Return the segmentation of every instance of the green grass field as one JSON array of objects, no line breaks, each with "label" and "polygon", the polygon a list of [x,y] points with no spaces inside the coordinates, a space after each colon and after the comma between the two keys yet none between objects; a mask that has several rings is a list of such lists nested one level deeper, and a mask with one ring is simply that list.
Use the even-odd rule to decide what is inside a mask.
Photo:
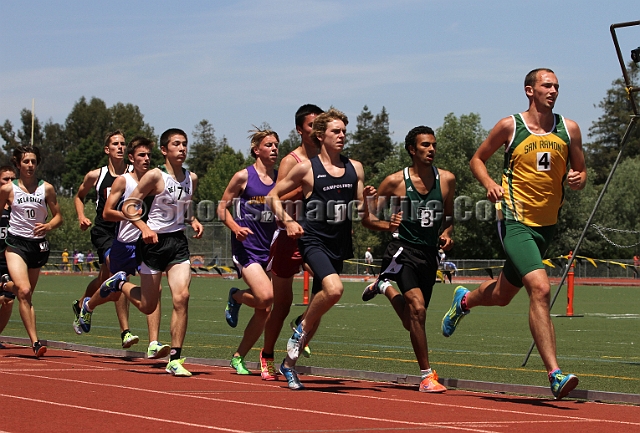
[{"label": "green grass field", "polygon": [[[640,288],[579,286],[575,290],[574,313],[585,317],[553,318],[556,330],[559,362],[564,371],[579,374],[581,389],[640,394]],[[431,363],[441,377],[530,385],[546,385],[545,369],[535,349],[526,367],[520,367],[531,342],[528,324],[528,298],[523,290],[508,307],[477,308],[462,321],[455,335],[446,340],[440,333],[441,318],[450,305],[454,285],[437,283],[427,316],[427,333],[429,340]],[[366,304],[359,298],[365,284],[361,282],[346,282],[343,299],[324,317],[317,335],[311,343],[312,355],[310,359],[300,358],[299,364],[306,365],[419,375],[418,369],[407,334],[385,297],[379,296]],[[91,333],[77,336],[72,329],[72,300],[81,295],[91,276],[41,276],[34,297],[40,338],[120,349],[119,329],[112,304],[102,306],[94,312]],[[240,324],[234,330],[226,324],[223,313],[229,287],[246,287],[242,281],[213,278],[194,277],[191,288],[189,326],[183,352],[185,356],[220,359],[229,359],[235,350],[252,310],[246,307],[240,309]],[[131,329],[141,337],[141,342],[131,350],[146,350],[147,333],[145,317],[132,306],[130,317]],[[164,284],[161,341],[169,342],[169,321],[171,306],[168,287]],[[27,337],[15,306],[12,318],[3,334],[8,336]],[[288,326],[282,333],[277,349],[282,357],[290,332]],[[564,291],[551,314],[565,314]],[[294,287],[296,303],[302,301],[302,281],[296,281]],[[261,344],[261,340],[246,358],[256,362]],[[303,312],[304,306],[293,306],[289,320]]]}]

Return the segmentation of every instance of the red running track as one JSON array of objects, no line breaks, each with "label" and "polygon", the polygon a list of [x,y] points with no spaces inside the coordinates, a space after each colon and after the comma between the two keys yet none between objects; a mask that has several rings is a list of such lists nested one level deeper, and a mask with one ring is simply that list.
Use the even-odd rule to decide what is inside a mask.
[{"label": "red running track", "polygon": [[442,431],[497,433],[517,431],[521,433],[570,432],[640,432],[640,406],[621,405],[513,396],[452,390],[439,395],[419,393],[414,386],[311,376],[300,376],[308,390],[295,392],[288,389],[284,380],[265,382],[258,376],[239,376],[229,368],[184,363],[194,376],[190,378],[175,378],[165,372],[166,361],[124,358],[52,349],[41,359],[33,358],[31,348],[9,345],[0,352],[0,432],[139,432],[196,432],[207,431],[268,433],[276,431],[297,432],[347,431],[352,432],[393,432]]}]

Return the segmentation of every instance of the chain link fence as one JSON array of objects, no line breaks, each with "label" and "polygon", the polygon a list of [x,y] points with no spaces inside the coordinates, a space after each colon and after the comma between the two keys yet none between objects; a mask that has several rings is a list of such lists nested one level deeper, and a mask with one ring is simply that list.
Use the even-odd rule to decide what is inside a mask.
[{"label": "chain link fence", "polygon": [[[199,271],[199,267],[205,267],[215,265],[233,267],[231,248],[230,230],[220,222],[204,222],[204,232],[201,239],[193,239],[193,232],[189,226],[186,233],[189,239],[189,247],[191,252],[194,268]],[[593,263],[584,259],[578,258],[574,261],[576,278],[634,278],[638,275],[634,272],[633,259],[593,259]],[[490,269],[494,277],[498,275],[503,264],[504,260],[462,259],[448,259],[441,265],[454,272],[457,277],[488,277]],[[352,259],[345,262],[343,273],[350,275],[367,275],[369,270],[363,259]],[[566,263],[565,259],[555,258],[551,260],[555,267],[546,267],[548,274],[552,277],[562,277]],[[52,251],[46,269],[51,270],[64,270],[61,257],[62,251]],[[379,274],[381,259],[374,259],[373,274]],[[73,267],[73,258],[69,257],[70,265],[66,270],[71,271]],[[88,267],[85,262],[82,271],[86,272]]]}]

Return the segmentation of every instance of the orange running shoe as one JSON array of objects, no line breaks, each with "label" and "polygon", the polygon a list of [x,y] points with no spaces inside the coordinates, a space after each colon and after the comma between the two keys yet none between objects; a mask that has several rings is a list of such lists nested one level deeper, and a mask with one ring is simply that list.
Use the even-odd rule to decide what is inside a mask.
[{"label": "orange running shoe", "polygon": [[432,373],[426,376],[421,382],[419,388],[419,392],[439,393],[443,393],[448,389],[438,382],[438,377],[436,371],[432,369]]}]

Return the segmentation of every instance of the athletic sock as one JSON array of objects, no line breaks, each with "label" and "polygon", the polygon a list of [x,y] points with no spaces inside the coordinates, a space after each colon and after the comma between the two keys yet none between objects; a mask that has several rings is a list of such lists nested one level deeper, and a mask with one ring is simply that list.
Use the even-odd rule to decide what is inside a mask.
[{"label": "athletic sock", "polygon": [[390,285],[391,284],[387,281],[389,280],[382,280],[378,285],[378,289],[380,293],[381,294],[385,295],[386,290]]},{"label": "athletic sock", "polygon": [[181,353],[181,347],[177,347],[179,348],[171,348],[170,357],[170,361],[177,360],[175,359],[180,359]]},{"label": "athletic sock", "polygon": [[424,370],[421,370],[421,375],[422,379],[424,379],[433,372],[431,368],[428,369]]},{"label": "athletic sock", "polygon": [[274,354],[272,353],[267,353],[263,351],[262,352],[262,358],[268,359],[272,359],[274,358]]}]

